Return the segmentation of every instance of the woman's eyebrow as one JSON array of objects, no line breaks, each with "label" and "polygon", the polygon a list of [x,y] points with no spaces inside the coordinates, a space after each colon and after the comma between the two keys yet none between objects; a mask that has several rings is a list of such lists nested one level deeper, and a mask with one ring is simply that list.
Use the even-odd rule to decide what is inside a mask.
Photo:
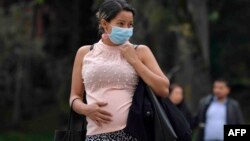
[{"label": "woman's eyebrow", "polygon": [[[117,21],[122,22],[126,22],[126,20],[118,19],[117,20]],[[133,20],[129,21],[129,22],[133,23]]]}]

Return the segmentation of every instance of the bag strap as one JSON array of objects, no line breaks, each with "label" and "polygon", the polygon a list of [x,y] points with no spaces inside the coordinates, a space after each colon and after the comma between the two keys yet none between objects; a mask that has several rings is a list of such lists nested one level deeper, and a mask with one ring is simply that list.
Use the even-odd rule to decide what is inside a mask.
[{"label": "bag strap", "polygon": [[95,44],[92,44],[90,47],[89,51],[93,50]]},{"label": "bag strap", "polygon": [[[86,102],[87,104],[86,100],[86,93],[84,90],[85,98],[85,99],[77,98],[73,99],[70,106],[70,113],[68,122],[68,126],[67,130],[72,131],[72,129],[74,117],[72,116],[74,116],[74,112],[73,108],[74,102],[78,99],[82,100],[85,104]],[[86,124],[87,126],[86,116],[84,115],[82,115],[82,126],[81,130],[83,134],[86,134]],[[92,44],[89,49],[89,51],[93,50],[94,46],[94,44]],[[68,138],[69,141],[71,137],[71,133],[73,132],[70,132]]]},{"label": "bag strap", "polygon": [[72,129],[73,119],[73,111],[74,113],[73,109],[73,105],[75,101],[75,100],[80,99],[81,101],[81,98],[76,98],[72,100],[70,108],[70,115],[68,123],[68,130],[71,130]]},{"label": "bag strap", "polygon": [[[82,126],[81,130],[83,134],[86,134],[87,130],[86,128],[87,126],[86,116],[84,115],[82,115]],[[84,97],[83,101],[86,105],[87,104],[86,93],[86,91],[84,91]],[[94,46],[93,45],[93,47],[94,47]],[[93,48],[92,47],[92,49],[93,49]]]},{"label": "bag strap", "polygon": [[133,45],[134,47],[134,49],[136,49],[140,46],[135,44]]}]

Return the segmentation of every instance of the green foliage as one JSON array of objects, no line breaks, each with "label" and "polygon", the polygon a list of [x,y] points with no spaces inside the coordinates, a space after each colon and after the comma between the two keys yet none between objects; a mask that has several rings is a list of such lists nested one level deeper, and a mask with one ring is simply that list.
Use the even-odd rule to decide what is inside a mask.
[{"label": "green foliage", "polygon": [[[7,125],[4,126],[9,126],[14,123],[14,114],[15,116],[15,120],[21,120],[24,113],[35,113],[36,109],[34,106],[45,98],[37,97],[40,93],[45,93],[49,90],[42,89],[36,86],[34,78],[38,72],[41,74],[40,69],[37,73],[33,70],[37,70],[37,67],[42,68],[46,64],[41,64],[46,60],[46,55],[43,48],[44,44],[44,40],[41,38],[37,38],[33,37],[33,9],[32,5],[19,3],[11,5],[7,16],[3,11],[1,7],[0,12],[0,42],[1,46],[0,57],[0,78],[2,78],[2,82],[0,84],[1,87],[0,92],[4,98],[3,97],[0,101],[2,103],[0,106],[1,112],[8,111],[1,118],[1,122],[3,122]],[[11,105],[20,104],[15,106],[6,106],[8,102],[13,104]],[[7,124],[3,121],[8,121]]]},{"label": "green foliage", "polygon": [[[4,45],[5,50],[4,48],[3,50],[7,52],[1,52],[2,54],[6,53],[7,54],[15,52],[19,55],[27,57],[35,56],[36,58],[38,57],[42,58],[44,57],[44,53],[42,49],[43,45],[43,41],[41,39],[37,39],[31,40],[32,36],[32,26],[33,28],[32,21],[32,13],[30,10],[33,8],[28,6],[27,7],[20,5],[12,5],[11,9],[10,10],[10,15],[7,16],[3,14],[3,12],[0,13],[0,16],[2,20],[0,22],[0,39]],[[27,12],[23,11],[27,10]],[[3,60],[2,58],[0,61]],[[10,55],[5,55],[8,56]]]},{"label": "green foliage", "polygon": [[248,0],[234,1],[224,1],[219,4],[217,0],[213,0],[209,1],[210,11],[215,11],[216,13],[211,13],[212,18],[217,20],[212,20],[210,26],[211,52],[212,74],[214,78],[219,77],[224,77],[229,80],[232,88],[231,96],[238,100],[242,108],[247,121],[249,122],[250,112],[249,105],[250,81],[250,76],[249,72],[250,68],[250,56],[249,58],[250,50],[250,44],[249,40],[250,30],[250,23],[249,19],[250,13],[249,8],[250,4]]},{"label": "green foliage", "polygon": [[[1,131],[8,129],[11,131],[19,129],[24,133],[17,134],[15,133],[6,133],[0,138],[14,140],[11,136],[19,136],[21,140],[31,137],[28,133],[26,138],[26,132],[33,132],[31,133],[44,132],[52,132],[56,129],[66,124],[69,110],[68,98],[70,93],[71,73],[75,54],[78,48],[84,44],[93,43],[93,39],[96,35],[92,29],[94,26],[88,23],[92,20],[86,15],[90,15],[92,1],[77,1],[72,2],[68,1],[56,1],[35,0],[31,1],[22,1],[10,3],[7,7],[0,7],[0,77],[2,81],[0,81],[0,92],[2,97],[0,100],[0,112],[5,114],[0,117]],[[42,31],[37,36],[38,31]],[[78,8],[80,10],[74,10]]]},{"label": "green foliage", "polygon": [[209,16],[209,21],[213,23],[219,20],[220,16],[218,11],[213,11]]},{"label": "green foliage", "polygon": [[[210,17],[213,17],[211,23],[211,37],[212,45],[211,47],[212,55],[214,55],[213,60],[214,65],[213,67],[217,70],[213,70],[218,73],[214,76],[222,75],[227,78],[235,84],[243,84],[250,87],[250,77],[248,71],[250,67],[249,56],[250,50],[248,37],[250,33],[249,24],[249,20],[245,17],[249,17],[250,13],[248,8],[250,4],[244,0],[239,2],[233,1],[225,1],[222,7],[217,8],[215,2],[211,0],[211,11],[213,11]],[[232,13],[232,7],[237,8],[237,14]]]},{"label": "green foliage", "polygon": [[35,3],[40,5],[45,3],[45,0],[35,0]]}]

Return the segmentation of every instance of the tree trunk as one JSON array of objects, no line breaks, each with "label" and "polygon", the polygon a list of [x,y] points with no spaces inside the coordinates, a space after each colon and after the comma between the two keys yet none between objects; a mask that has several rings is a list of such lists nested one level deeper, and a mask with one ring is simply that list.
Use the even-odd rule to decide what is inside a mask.
[{"label": "tree trunk", "polygon": [[75,0],[73,1],[72,10],[73,8],[72,17],[72,27],[71,38],[72,36],[71,43],[71,48],[74,52],[76,48],[79,48],[79,40],[80,42],[79,38],[80,34],[79,28],[80,24],[80,2],[79,0]]},{"label": "tree trunk", "polygon": [[13,101],[13,106],[12,121],[12,125],[15,126],[18,124],[21,118],[21,96],[20,98],[21,94],[22,82],[22,78],[23,72],[22,61],[21,59],[19,60],[18,61],[16,74],[14,94]]},{"label": "tree trunk", "polygon": [[207,3],[207,0],[188,0],[188,8],[191,14],[192,14],[195,30],[196,34],[202,50],[203,59],[205,60],[205,64],[209,69],[210,65],[210,61],[209,40],[208,23]]}]

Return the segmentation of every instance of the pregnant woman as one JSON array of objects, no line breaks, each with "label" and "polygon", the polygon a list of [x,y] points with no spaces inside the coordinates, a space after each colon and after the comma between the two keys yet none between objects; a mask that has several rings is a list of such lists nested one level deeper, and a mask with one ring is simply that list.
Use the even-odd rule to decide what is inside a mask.
[{"label": "pregnant woman", "polygon": [[[135,13],[134,9],[125,0],[106,0],[100,7],[97,13],[97,17],[99,21],[99,29],[102,34],[100,40],[91,47],[91,45],[87,45],[80,48],[77,52],[73,68],[70,102],[71,104],[74,99],[74,102],[72,106],[74,111],[87,117],[87,134],[86,141],[102,140],[109,141],[135,141],[137,139],[126,133],[122,130],[126,127],[126,123],[133,96],[138,82],[138,77],[142,78],[145,83],[152,88],[156,95],[162,97],[166,97],[169,92],[168,88],[169,84],[168,78],[164,75],[150,49],[144,45],[135,46],[129,42],[129,40],[133,33],[133,25]],[[87,104],[81,102],[85,94],[87,99]]]}]

